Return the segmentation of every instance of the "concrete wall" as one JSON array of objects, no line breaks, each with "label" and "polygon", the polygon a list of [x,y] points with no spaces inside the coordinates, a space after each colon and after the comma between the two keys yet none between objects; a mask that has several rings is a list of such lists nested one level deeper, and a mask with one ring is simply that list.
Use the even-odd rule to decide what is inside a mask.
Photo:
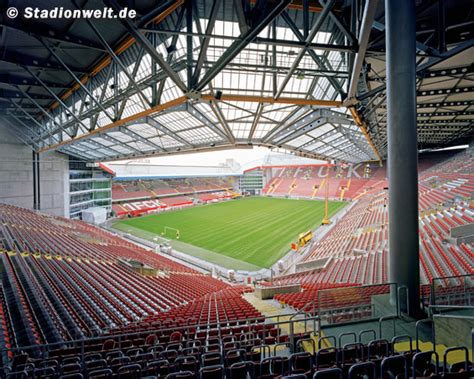
[{"label": "concrete wall", "polygon": [[16,139],[5,126],[2,126],[0,120],[0,203],[4,203],[31,209],[33,208],[33,176],[32,153],[32,149]]},{"label": "concrete wall", "polygon": [[474,223],[469,223],[471,224],[468,224],[456,227],[453,227],[450,232],[450,236],[453,243],[458,244],[464,243],[468,244],[474,242]]},{"label": "concrete wall", "polygon": [[[32,149],[18,141],[5,126],[1,125],[0,120],[0,202],[26,208],[33,209],[33,174]],[[40,178],[41,182],[40,199],[41,212],[59,216],[68,217],[69,213],[69,171],[68,156],[59,153],[53,152],[40,155]]]},{"label": "concrete wall", "polygon": [[325,268],[329,263],[333,259],[331,258],[320,258],[322,259],[313,260],[306,262],[302,262],[297,264],[295,268],[296,272],[301,272],[310,270],[321,269]]},{"label": "concrete wall", "polygon": [[[435,317],[435,328],[436,344],[443,344],[447,346],[465,346],[471,349],[472,343],[472,336],[471,331],[474,330],[474,321],[471,310],[466,310],[462,311],[458,311],[459,315],[450,314],[446,317]],[[472,361],[472,351],[470,351],[470,358]],[[439,360],[442,361],[442,355]]]},{"label": "concrete wall", "polygon": [[65,217],[69,217],[69,161],[66,155],[54,152],[48,152],[40,155],[40,211],[46,213],[57,216]]},{"label": "concrete wall", "polygon": [[301,292],[301,288],[299,284],[292,284],[294,285],[271,286],[255,287],[255,296],[262,300],[271,299],[277,294],[293,293],[297,293]]}]

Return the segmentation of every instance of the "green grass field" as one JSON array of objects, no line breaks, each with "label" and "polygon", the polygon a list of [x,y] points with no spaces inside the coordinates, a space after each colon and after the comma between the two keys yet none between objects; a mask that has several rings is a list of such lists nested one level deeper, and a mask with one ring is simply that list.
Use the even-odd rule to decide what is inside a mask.
[{"label": "green grass field", "polygon": [[[200,206],[115,222],[113,227],[149,239],[162,234],[166,227],[179,230],[180,236],[179,241],[172,241],[172,245],[178,250],[221,265],[228,268],[241,269],[268,268],[285,254],[290,249],[290,243],[296,241],[299,234],[320,225],[324,215],[324,201],[300,200],[254,197]],[[342,202],[329,202],[330,215],[334,214],[346,204]],[[176,239],[176,230],[166,228],[165,239]],[[240,266],[238,262],[247,263]]]}]

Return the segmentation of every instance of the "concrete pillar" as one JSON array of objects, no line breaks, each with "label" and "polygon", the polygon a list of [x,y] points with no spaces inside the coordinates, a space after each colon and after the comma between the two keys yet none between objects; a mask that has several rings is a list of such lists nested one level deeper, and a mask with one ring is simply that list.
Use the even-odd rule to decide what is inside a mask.
[{"label": "concrete pillar", "polygon": [[[386,18],[386,62],[387,68],[388,158],[389,202],[389,270],[390,280],[408,288],[408,309],[401,303],[401,310],[412,316],[419,316],[419,287],[420,283],[419,272],[419,241],[417,148],[416,100],[415,21],[415,1],[407,1],[385,0]],[[397,295],[393,292],[392,299]]]}]

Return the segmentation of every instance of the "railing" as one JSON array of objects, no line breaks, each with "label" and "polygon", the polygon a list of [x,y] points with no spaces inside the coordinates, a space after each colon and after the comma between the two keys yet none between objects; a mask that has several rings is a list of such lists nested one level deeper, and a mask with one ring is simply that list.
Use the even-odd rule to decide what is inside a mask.
[{"label": "railing", "polygon": [[[95,347],[101,350],[105,342],[109,340],[114,340],[120,350],[125,345],[125,341],[133,339],[145,339],[151,335],[170,335],[174,332],[179,332],[184,336],[192,336],[194,332],[210,332],[215,333],[214,338],[219,339],[222,348],[224,343],[223,339],[230,335],[222,334],[223,330],[228,328],[260,325],[259,330],[252,330],[247,333],[242,334],[241,338],[247,339],[260,340],[264,341],[265,337],[260,339],[258,332],[263,332],[264,337],[273,327],[279,330],[278,336],[287,336],[293,350],[296,346],[298,339],[302,337],[301,333],[295,333],[295,324],[301,322],[305,322],[305,333],[309,336],[318,336],[320,331],[317,316],[302,315],[303,319],[289,319],[287,314],[281,314],[272,316],[252,318],[211,323],[213,327],[209,327],[209,323],[192,323],[187,325],[166,327],[113,334],[113,333],[96,337],[52,343],[40,345],[34,345],[5,349],[2,350],[2,356],[10,356],[20,352],[26,352],[31,356],[37,358],[47,358],[56,351],[61,350],[64,352],[73,351],[83,359],[85,354]],[[189,339],[187,343],[197,343],[197,339]],[[313,325],[313,328],[307,328],[307,325]],[[285,328],[289,333],[284,333]]]},{"label": "railing", "polygon": [[392,315],[389,315],[383,316],[379,318],[379,338],[382,338],[382,333],[383,329],[382,326],[384,321],[388,320],[392,320],[393,322],[393,336],[397,335],[396,334],[396,320],[400,317],[396,314]]},{"label": "railing", "polygon": [[415,325],[415,344],[416,344],[415,348],[418,352],[419,350],[419,340],[420,330],[423,324],[430,324],[431,326],[431,340],[433,347],[432,351],[433,350],[435,350],[436,345],[435,334],[434,321],[430,318],[426,318],[428,319],[422,319],[417,321]]},{"label": "railing", "polygon": [[467,275],[452,276],[433,278],[431,284],[430,305],[457,305],[474,306],[474,274],[465,274]]},{"label": "railing", "polygon": [[[376,321],[382,316],[391,316],[398,311],[399,306],[397,295],[395,305],[390,304],[389,299],[390,292],[398,293],[398,287],[396,283],[385,283],[381,284],[377,284],[358,286],[342,287],[318,290],[317,311],[317,315],[320,317],[322,325],[330,325],[348,323],[358,321]],[[334,299],[337,303],[343,297],[349,298],[350,302],[360,300],[359,302],[350,305],[334,306]],[[384,301],[388,309],[385,309],[374,301],[375,297],[381,295],[387,295]]]}]

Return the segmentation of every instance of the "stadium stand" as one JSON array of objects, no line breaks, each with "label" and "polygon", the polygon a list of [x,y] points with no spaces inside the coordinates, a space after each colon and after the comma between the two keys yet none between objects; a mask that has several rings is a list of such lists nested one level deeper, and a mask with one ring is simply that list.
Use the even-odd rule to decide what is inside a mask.
[{"label": "stadium stand", "polygon": [[[353,200],[358,198],[368,190],[376,188],[380,189],[387,185],[386,178],[386,166],[381,167],[375,162],[364,164],[337,166],[325,164],[321,165],[281,166],[276,167],[266,166],[265,168],[271,172],[272,176],[263,190],[263,195],[311,198],[324,198],[326,193],[326,186],[328,186],[328,198],[338,200]],[[426,171],[431,167],[450,158],[455,153],[447,152],[421,154],[419,161],[419,173]],[[454,183],[447,182],[445,186],[450,186],[454,192],[459,191],[465,196],[469,194],[468,189],[457,189],[458,186],[467,186],[464,176],[469,176],[469,164],[464,166],[460,176],[453,176]],[[456,160],[462,162],[467,152]],[[445,167],[449,170],[450,166]]]},{"label": "stadium stand", "polygon": [[[179,372],[185,367],[195,375],[200,371],[203,376],[208,367],[224,372],[250,367],[253,373],[278,372],[273,358],[262,356],[260,345],[289,344],[289,336],[282,326],[269,320],[241,296],[250,288],[232,286],[195,271],[148,250],[143,249],[108,232],[85,223],[47,216],[12,206],[0,205],[2,286],[1,291],[2,349],[48,344],[47,356],[35,348],[23,348],[16,353],[9,349],[6,358],[12,372],[24,372],[28,375],[61,375],[76,373],[87,376],[140,372],[140,375]],[[323,309],[351,309],[350,317],[346,311],[332,312],[328,322],[335,323],[367,317],[371,312],[371,296],[389,293],[389,286],[358,287],[362,283],[386,283],[386,252],[382,249],[363,255],[334,257],[323,271],[301,273],[275,279],[277,283],[301,283],[303,293],[277,295],[275,299],[295,309],[305,309],[308,315],[315,315]],[[465,244],[444,249],[436,239],[431,241],[426,255],[429,269],[435,276],[458,275],[471,266],[468,262],[473,259],[471,247]],[[378,208],[383,202],[383,195],[375,193],[361,198],[349,215],[352,221],[357,216],[360,220],[359,225],[372,225],[384,222],[383,212],[372,214],[364,211]],[[121,259],[136,259],[158,269],[158,275],[151,277],[140,275],[120,263]],[[301,373],[303,369],[293,361],[301,359],[303,352],[294,351],[282,364],[284,373]],[[58,348],[57,342],[90,339],[83,347]],[[303,355],[309,360],[304,372],[317,372],[317,353]],[[360,248],[376,250],[377,237],[365,238]],[[293,341],[298,347],[298,341],[308,339],[304,332]],[[446,258],[446,250],[455,256],[454,264]],[[344,291],[321,296],[329,289]],[[463,208],[467,215],[473,213]]]},{"label": "stadium stand", "polygon": [[120,216],[125,216],[130,215],[134,216],[169,207],[179,207],[192,205],[196,202],[212,202],[234,197],[233,186],[231,179],[224,177],[212,177],[206,178],[198,177],[196,178],[181,178],[146,180],[138,180],[130,181],[122,180],[114,182],[112,189],[112,209],[115,215]]},{"label": "stadium stand", "polygon": [[[196,376],[199,369],[204,374],[211,361],[218,371],[227,372],[249,360],[251,369],[263,373],[267,368],[267,362],[257,347],[262,345],[287,344],[290,338],[284,328],[268,319],[242,296],[251,288],[226,284],[136,245],[106,231],[81,222],[43,215],[13,206],[0,205],[2,287],[0,292],[1,340],[3,349],[48,344],[48,357],[34,348],[22,349],[29,357],[8,350],[5,360],[12,360],[10,370],[25,371],[28,375],[45,371],[56,375],[76,372],[88,376],[125,372],[129,373],[178,372],[185,366]],[[305,262],[323,258],[329,259],[323,269],[311,270],[274,278],[273,285],[300,284],[303,292],[276,295],[275,300],[296,310],[304,310],[308,316],[322,316],[324,310],[337,309],[324,319],[331,324],[367,318],[371,315],[371,297],[390,293],[390,285],[376,285],[387,283],[387,219],[386,194],[378,185],[366,189],[346,214],[306,257]],[[474,274],[472,243],[456,244],[448,241],[451,228],[473,222],[474,210],[464,199],[472,184],[469,174],[464,175],[460,166],[467,160],[471,165],[472,155],[468,152],[428,168],[420,177],[420,210],[428,213],[420,215],[421,261],[424,297],[429,299],[431,288],[427,285],[435,278]],[[154,276],[143,276],[122,263],[128,258],[157,269]],[[55,344],[85,338],[91,339],[80,353],[75,347],[58,349]],[[460,279],[445,279],[445,296],[459,296]],[[302,372],[290,361],[301,359],[296,351],[284,365],[287,374]],[[304,371],[316,372],[315,363],[311,363]],[[309,361],[315,362],[317,354],[307,353]],[[443,290],[438,289],[438,299],[442,297]],[[188,199],[181,195],[172,199]],[[449,166],[451,174],[444,174]],[[275,366],[269,372],[279,371]]]},{"label": "stadium stand", "polygon": [[[106,326],[118,325],[144,317],[148,314],[167,310],[205,295],[229,287],[224,282],[203,275],[153,252],[138,247],[118,237],[80,222],[76,222],[39,215],[33,212],[2,204],[0,211],[2,226],[2,245],[1,266],[9,275],[4,275],[4,290],[9,289],[15,294],[15,298],[8,297],[4,291],[3,297],[6,307],[23,313],[34,328],[30,336],[22,336],[19,344],[27,338],[30,343],[57,341],[38,333],[40,327],[50,331],[69,325],[70,336],[92,336]],[[124,259],[136,259],[159,270],[156,277],[142,277],[119,263]],[[48,314],[55,318],[47,329],[40,321]],[[77,315],[72,320],[70,315]]]},{"label": "stadium stand", "polygon": [[[0,379],[466,379],[474,377],[474,138],[473,0],[315,0],[39,1],[7,0],[0,18]],[[226,149],[236,150],[221,163],[211,160]],[[241,159],[266,155],[248,163]]]},{"label": "stadium stand", "polygon": [[[276,299],[297,309],[303,308],[312,301],[317,300],[318,292],[313,286],[326,283],[341,284],[374,284],[387,283],[388,219],[388,210],[385,191],[377,187],[365,191],[345,215],[322,240],[318,242],[304,259],[306,263],[323,258],[329,258],[328,262],[323,269],[292,274],[276,278],[278,284],[298,283],[302,285],[304,297],[294,294],[277,296]],[[472,148],[445,160],[440,160],[438,156],[432,161],[425,161],[423,166],[427,169],[420,174],[419,198],[420,208],[420,272],[423,286],[431,283],[433,278],[465,275],[474,273],[474,243],[457,243],[451,237],[451,229],[474,222],[474,210],[469,203],[472,192],[473,178],[469,170],[474,160]],[[382,186],[387,186],[385,181]]]},{"label": "stadium stand", "polygon": [[128,200],[152,198],[168,195],[177,195],[190,194],[203,192],[228,190],[232,189],[232,184],[227,178],[217,178],[212,177],[208,178],[165,179],[147,180],[140,180],[130,181],[122,180],[114,182],[113,191],[113,200]]}]

